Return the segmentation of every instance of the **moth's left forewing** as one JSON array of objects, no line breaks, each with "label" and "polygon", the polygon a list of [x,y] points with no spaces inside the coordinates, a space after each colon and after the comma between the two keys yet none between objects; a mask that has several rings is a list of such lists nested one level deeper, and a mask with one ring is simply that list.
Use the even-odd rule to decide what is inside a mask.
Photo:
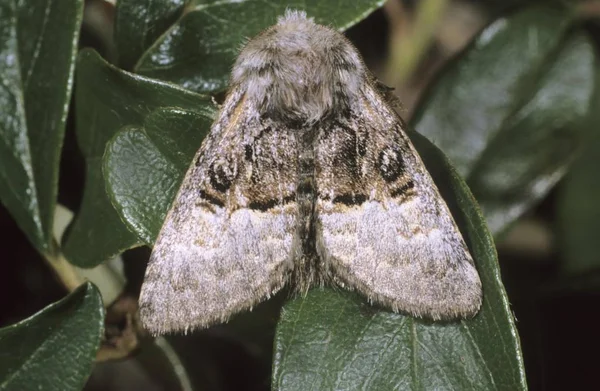
[{"label": "moth's left forewing", "polygon": [[243,90],[232,88],[210,133],[193,160],[159,234],[150,259],[140,297],[140,318],[145,328],[154,334],[160,334],[202,328],[225,321],[235,313],[249,309],[280,289],[286,281],[293,266],[293,244],[297,215],[295,200],[296,135],[284,129],[279,122],[261,120],[255,116]]},{"label": "moth's left forewing", "polygon": [[416,316],[441,319],[471,316],[477,312],[482,301],[481,283],[472,258],[448,208],[403,129],[403,123],[370,83],[365,83],[361,96],[353,104],[350,114],[342,116],[327,129],[322,130],[316,142],[316,179],[317,187],[316,222],[317,250],[330,272],[339,283],[358,290],[374,301],[394,310],[407,312]]}]

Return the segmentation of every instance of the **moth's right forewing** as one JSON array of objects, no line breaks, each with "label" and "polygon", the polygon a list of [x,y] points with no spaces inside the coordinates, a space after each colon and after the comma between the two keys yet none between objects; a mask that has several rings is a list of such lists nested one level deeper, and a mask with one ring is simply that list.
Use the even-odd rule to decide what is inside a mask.
[{"label": "moth's right forewing", "polygon": [[351,113],[335,122],[332,128],[321,132],[316,144],[317,202],[317,250],[331,272],[340,283],[361,292],[372,300],[394,310],[406,312],[416,316],[438,319],[471,316],[477,312],[481,304],[481,283],[470,254],[449,210],[415,150],[402,128],[403,124],[390,107],[370,85],[365,85],[363,94],[357,101]]},{"label": "moth's right forewing", "polygon": [[254,116],[241,91],[233,88],[208,136],[192,162],[155,244],[147,270],[140,298],[140,315],[143,324],[153,335],[206,327],[226,320],[233,314],[250,308],[282,287],[293,265],[292,248],[294,240],[297,209],[295,201],[295,134],[273,129],[276,124],[262,122]]}]

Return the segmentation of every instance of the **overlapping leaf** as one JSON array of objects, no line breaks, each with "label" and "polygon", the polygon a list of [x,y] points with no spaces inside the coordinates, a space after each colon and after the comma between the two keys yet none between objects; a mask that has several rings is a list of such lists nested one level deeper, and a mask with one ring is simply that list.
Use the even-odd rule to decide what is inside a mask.
[{"label": "overlapping leaf", "polygon": [[49,306],[31,317],[11,326],[0,329],[0,390],[54,390],[58,391],[81,390],[91,372],[104,328],[104,311],[100,295],[95,287],[90,283],[86,283],[64,299]]},{"label": "overlapping leaf", "polygon": [[115,41],[118,53],[119,66],[124,69],[131,69],[146,50],[154,43],[156,39],[170,27],[182,13],[186,4],[190,0],[145,0],[141,1],[119,1],[116,5],[115,30]]},{"label": "overlapping leaf", "polygon": [[496,21],[484,30],[467,50],[445,69],[439,79],[426,95],[412,122],[415,128],[430,139],[447,154],[467,181],[484,212],[492,232],[497,233],[522,214],[549,191],[562,176],[576,154],[585,133],[589,130],[596,105],[597,59],[593,45],[585,34],[571,29],[573,23],[572,14],[566,8],[541,5],[528,8]]},{"label": "overlapping leaf", "polygon": [[354,0],[341,6],[336,2],[309,0],[298,2],[265,2],[261,0],[247,0],[245,1],[223,1],[200,5],[186,15],[157,41],[143,56],[136,66],[136,71],[144,75],[170,81],[192,90],[202,92],[220,91],[226,88],[231,66],[240,47],[246,39],[254,36],[262,30],[274,24],[279,16],[283,15],[287,9],[297,9],[304,10],[318,22],[343,30],[349,27],[383,4],[383,0]]},{"label": "overlapping leaf", "polygon": [[51,231],[56,200],[59,160],[71,90],[75,56],[82,12],[82,0],[59,2],[47,0],[35,0],[16,1],[10,0],[0,3],[0,73],[2,77],[2,87],[0,91],[0,199],[29,239],[38,250],[48,253],[53,251]]},{"label": "overlapping leaf", "polygon": [[131,230],[147,244],[152,245],[165,218],[168,209],[178,189],[184,174],[193,156],[197,150],[212,121],[212,117],[204,116],[200,113],[188,112],[178,109],[161,109],[152,113],[145,122],[143,129],[128,127],[119,132],[108,144],[104,162],[104,173],[108,187],[108,193],[112,199],[113,204]]},{"label": "overlapping leaf", "polygon": [[102,171],[102,158],[107,142],[125,125],[143,125],[146,116],[158,108],[170,106],[193,110],[204,113],[209,117],[213,115],[212,104],[208,98],[190,92],[172,85],[119,70],[103,61],[95,52],[86,50],[80,54],[77,73],[78,87],[76,95],[77,111],[77,132],[78,142],[87,162],[86,182],[82,204],[64,244],[64,251],[70,261],[82,267],[92,267],[127,249],[141,244],[140,239],[128,229],[114,209],[106,193]]}]

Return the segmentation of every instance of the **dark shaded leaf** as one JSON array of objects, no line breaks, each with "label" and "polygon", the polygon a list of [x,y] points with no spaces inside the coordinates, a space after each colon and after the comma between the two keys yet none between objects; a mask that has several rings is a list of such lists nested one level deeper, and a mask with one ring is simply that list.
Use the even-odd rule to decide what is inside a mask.
[{"label": "dark shaded leaf", "polygon": [[82,13],[82,0],[62,2],[47,0],[26,0],[17,2],[9,0],[0,4],[0,72],[3,86],[0,90],[0,199],[36,248],[43,253],[54,252],[51,231],[56,201],[59,161],[72,84],[72,78]]},{"label": "dark shaded leaf", "polygon": [[474,319],[446,323],[424,321],[378,309],[369,305],[364,298],[348,292],[314,289],[304,298],[297,298],[284,307],[277,331],[272,389],[284,390],[307,389],[396,389],[411,390],[434,389],[497,389],[525,390],[526,386],[518,337],[500,276],[495,248],[482,216],[466,185],[441,153],[421,136],[414,134],[413,140],[441,192],[451,209],[475,260],[483,283],[484,299],[482,309]]},{"label": "dark shaded leaf", "polygon": [[[559,194],[558,207],[558,237],[561,244],[560,248],[562,252],[562,268],[565,272],[574,274],[576,273],[583,274],[589,279],[591,270],[600,271],[600,243],[597,236],[600,231],[600,175],[598,171],[598,165],[600,161],[600,132],[597,128],[595,132],[590,138],[581,156],[576,160],[561,186]],[[600,280],[596,275],[595,280]]]},{"label": "dark shaded leaf", "polygon": [[295,3],[285,2],[266,2],[255,0],[227,1],[198,6],[195,10],[188,13],[156,42],[143,56],[136,66],[136,71],[148,76],[170,81],[192,90],[202,92],[222,91],[226,88],[231,67],[239,49],[246,39],[254,36],[262,30],[276,23],[277,17],[284,14],[286,9],[297,9],[304,10],[318,22],[343,30],[358,22],[385,2],[381,0],[355,0],[342,6],[338,3],[309,0]]},{"label": "dark shaded leaf", "polygon": [[107,142],[113,137],[118,130],[127,125],[142,125],[146,116],[158,108],[168,106],[198,111],[209,116],[213,115],[209,99],[174,86],[123,71],[108,64],[92,51],[87,50],[80,53],[78,64],[76,100],[77,106],[77,135],[79,144],[87,162],[86,183],[81,208],[69,230],[64,246],[64,251],[70,262],[83,267],[93,267],[127,249],[141,244],[140,240],[125,226],[113,207],[106,193],[101,169],[103,156]]},{"label": "dark shaded leaf", "polygon": [[11,326],[0,329],[0,390],[55,390],[60,391],[81,390],[91,372],[104,328],[104,311],[101,296],[93,284],[86,283],[64,299],[47,307],[31,317]]},{"label": "dark shaded leaf", "polygon": [[141,1],[119,1],[116,6],[115,29],[115,41],[118,53],[119,65],[125,69],[131,69],[148,47],[178,19],[189,0],[145,0]]},{"label": "dark shaded leaf", "polygon": [[562,176],[575,155],[585,132],[589,129],[591,116],[594,111],[597,61],[592,43],[583,33],[569,31],[573,21],[567,9],[548,6],[528,7],[506,18],[499,19],[482,31],[472,45],[444,71],[439,80],[426,95],[412,122],[415,128],[429,138],[447,154],[467,181],[484,212],[492,232],[498,233],[544,196]]}]

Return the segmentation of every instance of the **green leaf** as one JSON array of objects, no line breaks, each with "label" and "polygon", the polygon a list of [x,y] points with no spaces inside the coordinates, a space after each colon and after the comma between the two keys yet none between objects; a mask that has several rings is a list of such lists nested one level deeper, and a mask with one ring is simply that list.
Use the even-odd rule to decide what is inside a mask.
[{"label": "green leaf", "polygon": [[154,112],[146,119],[144,126],[145,130],[133,127],[128,127],[120,131],[108,144],[104,158],[104,175],[106,179],[108,193],[116,209],[130,229],[149,246],[154,242],[182,180],[185,172],[210,127],[213,118],[193,112],[186,112],[179,109],[162,109]]},{"label": "green leaf", "polygon": [[165,156],[169,161],[173,163],[182,174],[187,170],[193,157],[199,148],[202,141],[207,134],[214,119],[214,112],[209,111],[215,107],[209,102],[205,102],[207,110],[203,112],[193,111],[187,111],[179,109],[168,108],[157,110],[148,117],[144,124],[146,133],[149,138]]},{"label": "green leaf", "polygon": [[561,243],[560,249],[562,253],[562,270],[572,274],[579,273],[589,277],[591,270],[600,271],[600,244],[597,239],[600,231],[600,176],[598,172],[598,163],[600,159],[600,132],[597,128],[595,132],[590,138],[581,156],[576,160],[561,186],[557,204],[558,208],[557,237]]},{"label": "green leaf", "polygon": [[597,61],[594,46],[588,37],[581,32],[572,30],[572,15],[567,9],[544,6],[528,7],[508,17],[499,19],[482,31],[470,47],[447,68],[425,96],[412,122],[414,128],[436,143],[452,160],[466,180],[482,208],[492,232],[498,233],[543,197],[563,175],[576,154],[581,141],[591,124],[590,119],[595,109],[594,100],[597,75]]},{"label": "green leaf", "polygon": [[[108,143],[105,156],[103,171],[108,193],[113,205],[122,217],[125,225],[143,241],[151,244],[166,215],[163,205],[165,194],[171,194],[176,191],[175,187],[181,182],[181,175],[175,168],[173,164],[163,157],[140,128],[133,127],[127,127],[121,131]],[[136,191],[139,186],[144,190]],[[178,173],[174,176],[169,176],[174,172]]]},{"label": "green leaf", "polygon": [[244,1],[223,1],[197,7],[183,17],[152,46],[142,57],[136,66],[136,71],[144,75],[170,81],[192,90],[202,92],[222,91],[226,88],[231,67],[240,47],[248,37],[252,37],[264,29],[276,23],[277,17],[284,14],[286,9],[297,9],[304,10],[318,22],[343,30],[358,22],[385,2],[381,0],[356,0],[343,6],[336,2],[325,2],[317,0],[310,0],[292,3],[283,1],[267,2],[254,0]]},{"label": "green leaf", "polygon": [[14,325],[0,329],[0,390],[55,390],[60,391],[81,390],[91,372],[104,328],[104,311],[100,294],[94,286],[88,282],[59,302],[52,304],[33,316]]},{"label": "green leaf", "polygon": [[174,107],[199,111],[207,116],[214,115],[208,98],[165,83],[129,73],[109,65],[94,52],[89,50],[85,50],[80,53],[78,63],[76,100],[77,108],[77,139],[87,163],[85,188],[81,207],[68,233],[64,246],[64,251],[70,262],[83,267],[93,267],[127,249],[140,245],[141,241],[129,230],[113,207],[107,195],[102,174],[102,158],[107,142],[123,127],[129,125],[142,126],[147,115],[161,107]]},{"label": "green leaf", "polygon": [[500,276],[495,248],[482,216],[466,185],[439,150],[417,133],[411,137],[454,216],[474,258],[483,284],[484,299],[481,311],[473,319],[450,322],[430,322],[378,309],[369,305],[364,298],[348,292],[317,289],[313,290],[304,298],[298,298],[288,303],[283,309],[276,336],[273,381],[272,388],[280,390],[311,389],[417,390],[428,389],[500,389],[525,390],[526,384],[518,337]]},{"label": "green leaf", "polygon": [[125,69],[131,69],[149,46],[173,24],[182,13],[185,6],[189,0],[145,0],[141,1],[119,1],[116,6],[115,29],[115,43],[118,51],[119,65]]},{"label": "green leaf", "polygon": [[54,251],[51,232],[56,201],[59,161],[72,84],[73,69],[82,14],[82,1],[23,0],[18,2],[9,0],[0,4],[0,72],[3,86],[0,90],[0,199],[32,243],[40,252],[49,253]]}]

